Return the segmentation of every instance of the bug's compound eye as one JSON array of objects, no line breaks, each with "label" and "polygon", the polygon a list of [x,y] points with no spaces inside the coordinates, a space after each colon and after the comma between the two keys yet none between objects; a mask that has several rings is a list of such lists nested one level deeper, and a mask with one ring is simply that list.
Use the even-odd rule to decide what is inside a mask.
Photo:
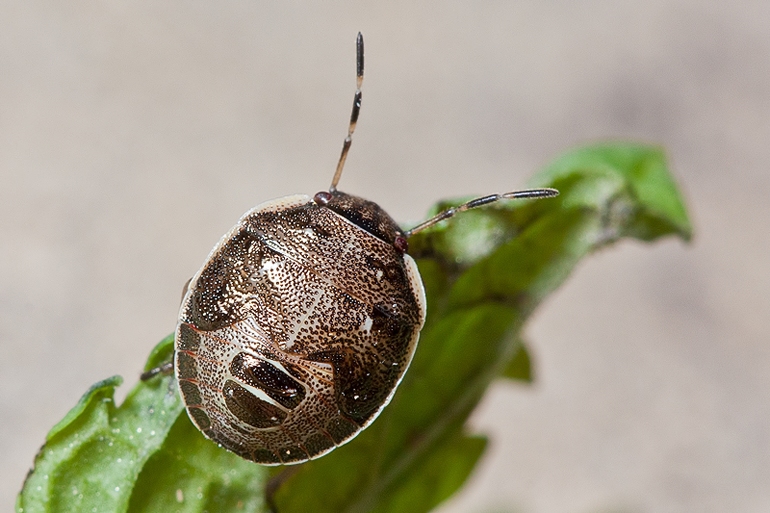
[{"label": "bug's compound eye", "polygon": [[394,248],[401,253],[406,253],[408,250],[408,242],[406,238],[402,236],[397,236],[394,241]]},{"label": "bug's compound eye", "polygon": [[322,206],[328,204],[332,197],[331,193],[325,191],[321,191],[316,193],[313,199],[314,199],[315,203]]}]

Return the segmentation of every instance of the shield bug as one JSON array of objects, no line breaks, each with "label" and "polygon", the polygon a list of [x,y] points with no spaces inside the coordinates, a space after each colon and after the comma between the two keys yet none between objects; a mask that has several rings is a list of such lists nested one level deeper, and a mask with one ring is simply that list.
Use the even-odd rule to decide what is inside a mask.
[{"label": "shield bug", "polygon": [[482,197],[445,211],[411,229],[404,230],[376,203],[336,190],[359,116],[364,63],[362,34],[357,35],[357,87],[347,135],[330,188],[313,196],[293,195],[264,203],[247,212],[233,229],[221,239],[185,290],[176,333],[174,365],[180,391],[191,420],[207,437],[244,458],[266,465],[297,463],[319,457],[351,439],[374,420],[391,399],[412,358],[426,314],[425,296],[418,268],[408,253],[408,237],[458,213],[506,198],[540,198],[558,194],[554,189],[534,189]]}]

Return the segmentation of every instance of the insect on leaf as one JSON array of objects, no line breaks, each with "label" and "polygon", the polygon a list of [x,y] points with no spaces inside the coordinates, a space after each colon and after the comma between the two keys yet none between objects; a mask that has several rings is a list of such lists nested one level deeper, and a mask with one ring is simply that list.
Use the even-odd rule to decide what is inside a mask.
[{"label": "insect on leaf", "polygon": [[[660,149],[642,145],[621,143],[586,147],[567,153],[534,177],[531,186],[559,188],[560,197],[540,201],[500,202],[456,217],[415,235],[408,241],[425,283],[428,315],[412,365],[391,402],[376,421],[351,442],[316,460],[292,468],[273,483],[281,483],[272,499],[281,513],[427,512],[460,488],[483,453],[487,441],[464,432],[464,423],[492,381],[500,376],[527,381],[532,377],[528,351],[521,341],[521,331],[527,318],[549,293],[563,283],[581,258],[626,236],[648,242],[672,234],[689,241],[692,231],[685,209]],[[123,511],[269,511],[265,487],[276,471],[245,461],[206,440],[189,422],[170,375],[137,384],[120,407],[114,405],[113,394],[121,380],[117,376],[96,384],[61,422],[51,430],[18,497],[17,512]],[[165,339],[148,360],[148,369],[170,358],[171,340]]]}]

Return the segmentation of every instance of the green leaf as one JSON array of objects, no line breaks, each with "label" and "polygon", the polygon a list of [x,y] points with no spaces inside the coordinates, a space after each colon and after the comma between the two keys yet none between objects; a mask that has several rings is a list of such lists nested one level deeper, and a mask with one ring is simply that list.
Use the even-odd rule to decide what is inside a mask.
[{"label": "green leaf", "polygon": [[[668,168],[664,152],[661,148],[629,143],[614,143],[579,148],[564,155],[535,177],[531,184],[556,183],[571,176],[577,176],[583,179],[592,175],[608,180],[615,177],[623,181],[628,196],[623,203],[609,202],[607,212],[610,223],[619,221],[612,216],[633,215],[632,219],[625,222],[623,235],[649,241],[664,235],[675,234],[688,241],[692,235],[692,229],[682,197]],[[594,194],[586,189],[582,194],[596,198],[600,190],[595,187]]]},{"label": "green leaf", "polygon": [[238,511],[243,512],[257,512],[266,511],[262,492],[268,477],[268,470],[222,449],[203,437],[185,414],[180,414],[161,449],[152,456],[140,474],[132,494],[128,511],[139,513],[165,513],[171,511],[185,513]]},{"label": "green leaf", "polygon": [[501,375],[502,377],[523,382],[530,383],[533,381],[533,373],[531,359],[529,351],[524,343],[519,341],[516,352],[503,371]]},{"label": "green leaf", "polygon": [[419,513],[428,512],[453,494],[467,478],[481,456],[487,444],[486,438],[477,436],[471,437],[463,434],[460,428],[449,431],[446,437],[442,438],[420,462],[411,473],[402,475],[393,488],[393,492],[384,496],[382,501],[373,508],[372,512],[383,513],[400,513],[404,512]]},{"label": "green leaf", "polygon": [[[149,458],[159,450],[169,431],[183,409],[180,399],[171,385],[171,375],[136,387],[118,409],[114,402],[114,389],[122,383],[122,377],[116,376],[95,384],[71,411],[49,432],[44,445],[36,457],[34,469],[28,476],[17,502],[17,510],[25,512],[125,511],[138,477]],[[160,344],[166,348],[166,357],[170,356],[174,337],[169,337]]]},{"label": "green leaf", "polygon": [[[555,199],[498,203],[462,214],[410,238],[410,253],[416,258],[426,289],[428,315],[415,358],[393,400],[374,423],[351,442],[320,459],[294,467],[279,476],[282,483],[273,497],[280,512],[426,512],[453,494],[465,480],[482,454],[487,440],[466,435],[463,426],[490,383],[499,376],[528,381],[532,379],[530,356],[520,337],[525,320],[550,292],[563,282],[581,258],[625,236],[650,241],[670,234],[689,240],[692,231],[684,206],[659,148],[621,143],[580,148],[561,157],[534,178],[531,185],[557,187],[562,193]],[[237,457],[203,438],[185,415],[172,376],[162,376],[137,384],[119,408],[112,402],[119,376],[96,384],[66,417],[51,430],[19,497],[16,509],[23,512],[94,511],[267,511],[265,488],[273,472]],[[171,359],[172,341],[170,337],[158,345],[148,360],[148,369]],[[439,203],[436,211],[458,202]]]}]

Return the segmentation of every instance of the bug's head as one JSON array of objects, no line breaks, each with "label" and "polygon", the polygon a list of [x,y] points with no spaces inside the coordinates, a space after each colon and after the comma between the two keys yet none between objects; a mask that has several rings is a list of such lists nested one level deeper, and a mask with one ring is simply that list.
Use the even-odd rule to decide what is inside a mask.
[{"label": "bug's head", "polygon": [[322,191],[315,194],[314,199],[315,203],[330,209],[372,235],[392,245],[401,253],[405,253],[408,249],[407,240],[404,233],[388,213],[377,204],[371,201],[335,190],[331,191]]},{"label": "bug's head", "polygon": [[337,188],[352,140],[352,136],[355,130],[359,115],[362,98],[361,88],[364,69],[364,51],[362,34],[358,33],[356,42],[357,54],[356,76],[357,82],[347,136],[344,140],[342,150],[329,191],[321,191],[314,196],[314,200],[317,205],[326,207],[337,213],[368,233],[393,246],[399,253],[404,254],[408,249],[407,237],[392,218],[377,204],[359,197],[339,192]]}]

